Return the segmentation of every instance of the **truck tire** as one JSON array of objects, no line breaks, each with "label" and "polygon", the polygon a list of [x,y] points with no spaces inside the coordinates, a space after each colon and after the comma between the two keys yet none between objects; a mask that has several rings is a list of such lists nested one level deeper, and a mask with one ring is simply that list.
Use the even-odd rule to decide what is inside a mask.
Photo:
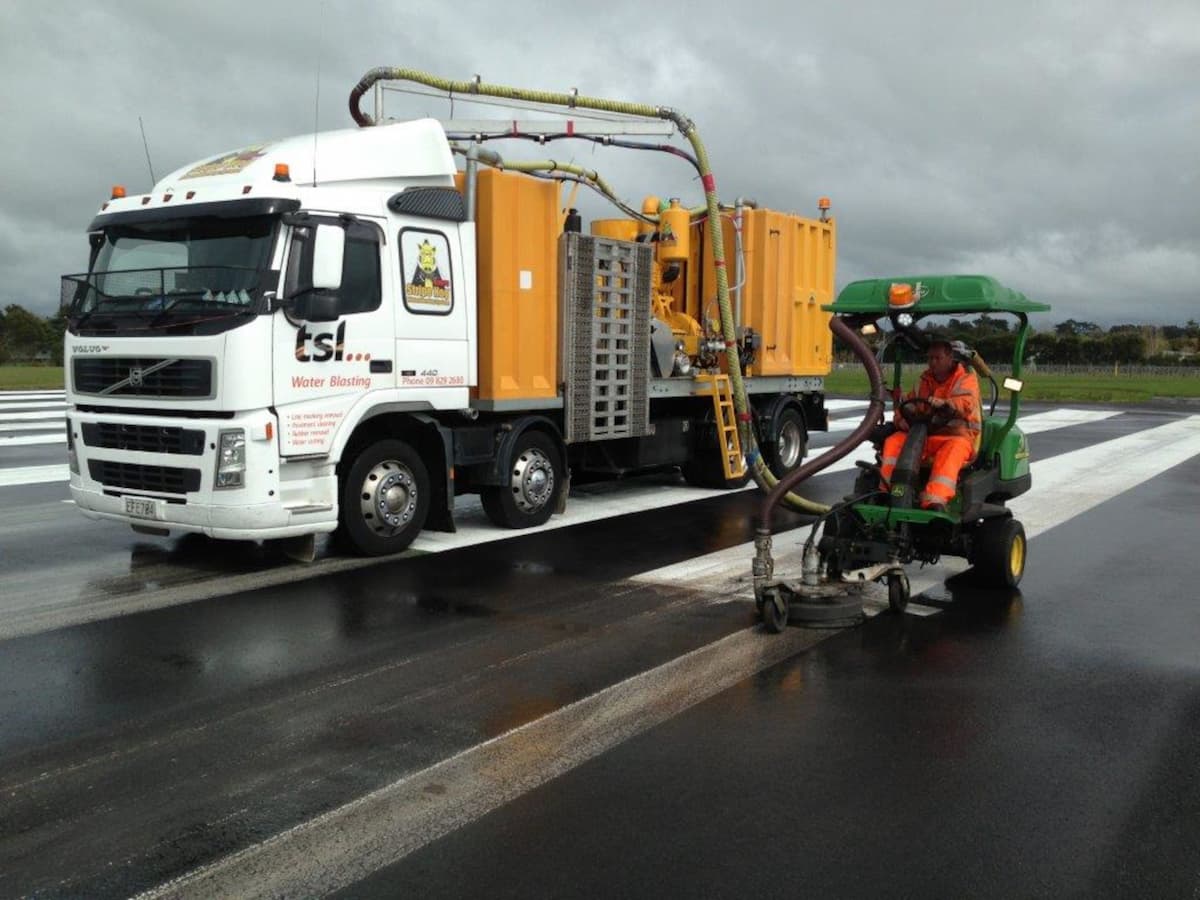
[{"label": "truck tire", "polygon": [[976,527],[972,540],[973,546],[972,564],[976,582],[984,586],[995,588],[1015,588],[1019,584],[1025,568],[1027,544],[1023,525],[1012,517],[986,519]]},{"label": "truck tire", "polygon": [[380,556],[399,552],[409,546],[423,528],[430,506],[430,485],[426,467],[414,448],[400,440],[389,439],[379,441],[364,448],[351,465],[342,482],[339,515],[339,534],[360,555]]},{"label": "truck tire", "polygon": [[777,479],[781,479],[801,465],[807,452],[807,431],[803,416],[799,410],[792,406],[787,406],[778,416],[764,454],[768,467]]},{"label": "truck tire", "polygon": [[561,455],[553,440],[543,432],[530,430],[520,435],[515,442],[505,470],[508,474],[508,481],[505,485],[485,487],[481,493],[481,501],[485,512],[492,522],[501,527],[517,529],[537,526],[546,523],[556,507],[559,495],[564,488],[566,479]]}]

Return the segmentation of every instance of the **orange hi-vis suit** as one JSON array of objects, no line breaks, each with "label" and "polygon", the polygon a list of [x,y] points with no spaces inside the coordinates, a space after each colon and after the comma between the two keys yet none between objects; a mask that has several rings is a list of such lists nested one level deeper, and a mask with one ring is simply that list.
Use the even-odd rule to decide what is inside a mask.
[{"label": "orange hi-vis suit", "polygon": [[[953,407],[953,417],[944,425],[937,426],[935,434],[932,424],[922,455],[922,463],[932,462],[930,478],[919,498],[921,505],[948,504],[955,494],[958,476],[962,467],[973,459],[978,451],[982,430],[982,414],[979,385],[976,376],[961,363],[957,363],[944,382],[938,383],[929,370],[924,371],[917,387],[906,397],[943,398]],[[897,409],[893,417],[898,429],[884,441],[881,457],[881,475],[884,491],[888,488],[903,445],[908,435],[908,424]]]}]

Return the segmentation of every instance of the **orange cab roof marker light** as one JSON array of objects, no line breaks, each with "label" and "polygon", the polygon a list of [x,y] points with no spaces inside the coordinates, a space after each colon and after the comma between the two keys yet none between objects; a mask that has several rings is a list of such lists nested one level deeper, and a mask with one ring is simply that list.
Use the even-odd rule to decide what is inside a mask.
[{"label": "orange cab roof marker light", "polygon": [[888,300],[889,305],[893,310],[906,309],[913,306],[916,302],[912,286],[906,283],[894,283],[889,287]]},{"label": "orange cab roof marker light", "polygon": [[122,185],[112,185],[111,195],[110,199],[122,199],[126,197],[126,188]]},{"label": "orange cab roof marker light", "polygon": [[285,182],[290,181],[290,172],[288,164],[284,163],[276,163],[274,167],[274,173],[273,180],[281,182]]}]

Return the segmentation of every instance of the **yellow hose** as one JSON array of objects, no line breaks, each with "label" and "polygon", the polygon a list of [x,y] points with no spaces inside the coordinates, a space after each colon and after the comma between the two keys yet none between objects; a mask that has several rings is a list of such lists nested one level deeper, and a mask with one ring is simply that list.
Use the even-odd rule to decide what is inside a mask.
[{"label": "yellow hose", "polygon": [[[360,98],[379,80],[410,81],[450,93],[479,95],[572,108],[583,108],[673,122],[692,147],[697,161],[705,196],[704,209],[712,226],[708,229],[717,284],[717,295],[722,331],[725,342],[740,441],[754,480],[761,489],[769,492],[778,482],[762,460],[751,424],[751,414],[743,379],[730,298],[725,256],[723,234],[720,224],[720,208],[715,180],[704,145],[693,121],[672,108],[583,96],[576,93],[550,92],[483,83],[478,76],[472,81],[453,81],[414,69],[379,67],[368,71],[351,92],[349,102],[351,115],[360,126],[375,125],[374,119],[359,109]],[[788,493],[781,500],[799,511],[820,515],[830,511],[828,506],[810,501],[794,493]]]}]

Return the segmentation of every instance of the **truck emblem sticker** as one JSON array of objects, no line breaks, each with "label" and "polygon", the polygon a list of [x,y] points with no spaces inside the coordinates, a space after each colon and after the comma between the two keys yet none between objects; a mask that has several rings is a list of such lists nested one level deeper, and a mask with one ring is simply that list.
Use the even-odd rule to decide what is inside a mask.
[{"label": "truck emblem sticker", "polygon": [[132,387],[141,387],[143,384],[144,371],[142,367],[134,367],[130,369],[128,376],[128,384]]},{"label": "truck emblem sticker", "polygon": [[262,157],[266,151],[266,145],[254,145],[205,162],[191,169],[182,176],[183,179],[233,174],[241,172],[252,162]]},{"label": "truck emblem sticker", "polygon": [[311,333],[306,323],[297,332],[295,347],[295,359],[300,362],[315,362],[354,360],[354,354],[346,354],[344,345],[346,322],[339,322],[334,332]]},{"label": "truck emblem sticker", "polygon": [[404,300],[409,311],[444,314],[450,311],[453,300],[449,245],[447,237],[443,233],[414,229],[406,229],[401,232],[401,260],[407,276],[404,287]]}]

